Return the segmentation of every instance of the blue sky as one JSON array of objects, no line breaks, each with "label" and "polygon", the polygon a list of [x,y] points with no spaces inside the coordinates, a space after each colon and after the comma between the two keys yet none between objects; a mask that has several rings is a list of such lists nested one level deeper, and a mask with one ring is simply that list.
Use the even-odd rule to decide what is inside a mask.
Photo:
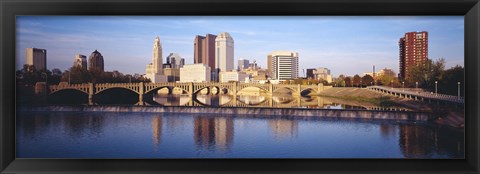
[{"label": "blue sky", "polygon": [[429,55],[431,59],[445,58],[447,62],[447,68],[457,65],[464,66],[464,16],[366,16],[362,17],[348,16],[301,16],[295,17],[273,16],[165,16],[17,16],[16,46],[17,70],[25,63],[26,48],[33,47],[47,49],[47,69],[57,68],[65,70],[72,66],[74,55],[80,53],[88,57],[96,48],[104,57],[106,71],[118,70],[122,72],[131,74],[135,73],[144,74],[146,64],[151,63],[152,49],[155,36],[159,36],[163,46],[163,52],[164,62],[169,53],[176,52],[186,59],[186,64],[193,64],[193,42],[195,35],[204,35],[208,33],[217,34],[221,32],[229,32],[234,39],[235,45],[234,57],[236,68],[238,59],[256,60],[260,66],[266,68],[266,58],[268,53],[277,50],[291,50],[299,53],[300,76],[304,75],[302,69],[321,67],[328,67],[336,78],[340,74],[353,75],[371,71],[374,64],[378,68],[391,68],[398,74],[398,41],[406,32],[417,31],[429,31]]}]

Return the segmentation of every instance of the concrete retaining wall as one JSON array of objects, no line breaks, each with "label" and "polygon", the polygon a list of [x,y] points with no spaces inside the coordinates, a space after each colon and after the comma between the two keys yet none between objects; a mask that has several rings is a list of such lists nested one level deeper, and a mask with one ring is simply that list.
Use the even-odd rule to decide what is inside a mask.
[{"label": "concrete retaining wall", "polygon": [[430,113],[404,111],[386,111],[364,110],[349,110],[327,109],[311,109],[289,108],[227,108],[205,107],[167,106],[169,107],[155,106],[37,106],[39,107],[17,108],[21,111],[41,111],[52,112],[59,111],[70,111],[77,112],[81,111],[88,112],[140,112],[163,113],[195,113],[218,114],[259,115],[269,116],[271,115],[294,116],[313,117],[346,118],[378,119],[380,119],[411,121],[427,121],[431,120],[432,116]]}]

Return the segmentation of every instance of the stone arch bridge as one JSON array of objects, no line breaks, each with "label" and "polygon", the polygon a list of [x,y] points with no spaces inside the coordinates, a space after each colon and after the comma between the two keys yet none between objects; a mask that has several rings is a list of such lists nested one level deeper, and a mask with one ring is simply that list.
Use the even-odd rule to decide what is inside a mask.
[{"label": "stone arch bridge", "polygon": [[139,83],[102,83],[96,84],[92,83],[80,84],[62,84],[49,86],[49,95],[50,95],[63,90],[77,90],[88,94],[88,101],[90,105],[93,105],[94,96],[104,91],[117,88],[121,88],[131,90],[139,95],[139,104],[143,105],[144,101],[143,99],[144,95],[163,88],[167,88],[170,94],[172,93],[174,88],[179,88],[185,93],[193,97],[203,90],[207,89],[208,93],[217,94],[223,91],[234,96],[235,100],[238,92],[248,87],[253,87],[258,88],[263,92],[271,96],[277,89],[286,88],[290,90],[293,96],[301,96],[302,92],[309,90],[315,94],[317,94],[327,88],[332,86],[323,86],[323,84],[315,85],[284,84],[270,84],[248,83],[218,83],[212,82],[194,83],[190,82],[184,83],[167,82],[159,83],[147,83],[141,82]]}]

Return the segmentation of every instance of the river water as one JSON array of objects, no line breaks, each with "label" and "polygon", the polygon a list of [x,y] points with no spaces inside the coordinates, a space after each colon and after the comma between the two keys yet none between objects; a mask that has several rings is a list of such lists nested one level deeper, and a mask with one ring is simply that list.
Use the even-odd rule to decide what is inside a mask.
[{"label": "river water", "polygon": [[[464,132],[440,127],[427,123],[405,122],[378,120],[344,119],[281,116],[204,114],[168,113],[129,113],[107,112],[44,112],[18,111],[17,116],[17,150],[17,158],[464,158]],[[148,105],[169,106],[251,107],[299,108],[324,109],[409,110],[404,108],[384,108],[366,103],[319,97],[292,97],[287,95],[263,96],[238,96],[234,98],[228,95],[197,95],[194,101],[183,95],[160,95],[156,94]]]},{"label": "river water", "polygon": [[217,115],[169,113],[127,113],[105,112],[33,112],[19,111],[17,115],[16,150],[17,158],[464,158],[464,133],[423,123],[349,119],[337,119],[293,117],[250,115]]}]

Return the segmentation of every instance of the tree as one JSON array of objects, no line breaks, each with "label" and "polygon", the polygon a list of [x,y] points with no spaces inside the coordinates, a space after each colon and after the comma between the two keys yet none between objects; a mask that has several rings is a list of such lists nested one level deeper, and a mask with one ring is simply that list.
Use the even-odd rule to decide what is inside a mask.
[{"label": "tree", "polygon": [[25,64],[21,70],[16,71],[16,74],[17,82],[21,83],[24,85],[29,86],[33,86],[38,82],[43,82],[47,81],[49,83],[47,84],[52,84],[50,80],[51,80],[52,76],[52,72],[46,69],[38,70],[33,65],[29,65]]},{"label": "tree", "polygon": [[348,87],[352,87],[352,81],[351,77],[345,77],[344,79],[345,83],[345,86]]},{"label": "tree", "polygon": [[433,91],[435,87],[435,81],[441,81],[442,79],[442,75],[445,71],[445,66],[446,62],[444,58],[441,58],[436,61],[433,61],[429,59],[425,64],[419,64],[415,66],[410,69],[409,74],[406,81],[405,81],[407,86],[413,87],[417,84],[415,83],[418,82],[420,87],[428,90]]},{"label": "tree", "polygon": [[392,76],[382,75],[381,77],[380,75],[380,80],[383,85],[391,85],[391,83],[395,82],[393,81],[398,81],[398,79],[396,77]]},{"label": "tree", "polygon": [[86,83],[92,82],[91,81],[91,76],[90,72],[78,66],[74,66],[69,69],[70,70],[64,71],[64,72],[62,76],[61,81],[65,82],[69,82],[73,84]]},{"label": "tree", "polygon": [[355,85],[356,87],[360,86],[361,81],[361,77],[357,74],[353,77],[352,82],[354,87]]},{"label": "tree", "polygon": [[335,86],[340,87],[345,87],[346,85],[344,78],[340,77],[338,79],[337,77],[334,81]]},{"label": "tree", "polygon": [[462,90],[465,82],[464,81],[464,75],[465,71],[463,67],[462,67],[458,65],[449,69],[448,69],[442,73],[441,81],[439,81],[439,84],[440,88],[438,88],[439,93],[442,93],[450,95],[458,95],[458,82],[460,82],[460,88],[461,96],[464,96],[464,90]]},{"label": "tree", "polygon": [[373,85],[374,81],[373,77],[367,74],[368,75],[365,75],[363,76],[361,82],[362,80],[362,85],[366,86]]}]

